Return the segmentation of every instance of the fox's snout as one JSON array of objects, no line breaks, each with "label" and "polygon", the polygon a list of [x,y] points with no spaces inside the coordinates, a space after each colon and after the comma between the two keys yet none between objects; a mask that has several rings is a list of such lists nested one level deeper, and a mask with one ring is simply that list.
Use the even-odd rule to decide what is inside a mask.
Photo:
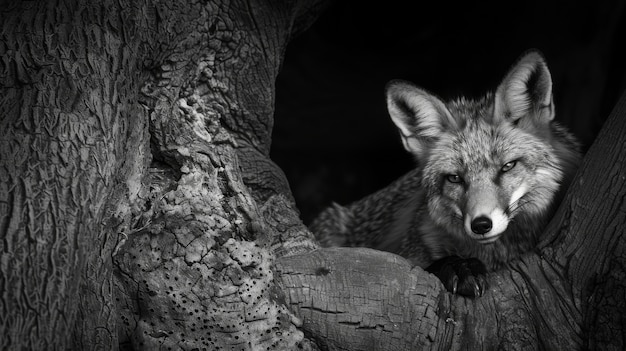
[{"label": "fox's snout", "polygon": [[467,199],[464,214],[464,222],[465,232],[472,238],[482,243],[491,243],[497,240],[501,234],[505,231],[508,226],[510,219],[506,211],[511,202],[516,201],[522,195],[523,191],[517,192],[507,199],[503,197],[495,187],[489,186],[480,186],[469,190],[467,194]]},{"label": "fox's snout", "polygon": [[482,243],[491,243],[498,239],[501,234],[505,231],[509,223],[509,218],[502,209],[497,207],[490,210],[492,211],[482,211],[476,212],[472,211],[465,214],[465,230],[468,235],[474,239]]}]

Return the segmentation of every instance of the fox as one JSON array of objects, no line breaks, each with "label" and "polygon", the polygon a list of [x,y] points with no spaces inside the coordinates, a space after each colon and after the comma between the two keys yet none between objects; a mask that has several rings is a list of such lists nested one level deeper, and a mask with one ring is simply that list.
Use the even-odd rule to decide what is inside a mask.
[{"label": "fox", "polygon": [[495,90],[473,99],[461,96],[446,101],[408,81],[393,80],[386,84],[385,93],[388,112],[399,133],[403,146],[417,162],[414,169],[387,187],[347,206],[333,204],[314,219],[309,227],[323,246],[366,246],[398,254],[437,276],[450,293],[473,297],[483,296],[488,286],[486,275],[505,266],[511,261],[536,247],[543,230],[556,210],[581,161],[580,143],[570,132],[556,121],[552,90],[552,78],[543,54],[537,50],[529,50],[514,63]]}]

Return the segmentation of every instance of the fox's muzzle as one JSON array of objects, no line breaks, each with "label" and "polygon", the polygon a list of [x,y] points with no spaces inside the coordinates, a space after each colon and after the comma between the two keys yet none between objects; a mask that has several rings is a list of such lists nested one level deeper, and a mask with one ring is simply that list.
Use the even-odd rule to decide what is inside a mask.
[{"label": "fox's muzzle", "polygon": [[498,239],[499,235],[505,231],[510,220],[503,210],[506,208],[506,202],[501,200],[497,192],[496,186],[492,184],[476,184],[468,189],[466,194],[467,198],[464,217],[464,224],[466,233],[474,239],[482,243],[491,243]]}]

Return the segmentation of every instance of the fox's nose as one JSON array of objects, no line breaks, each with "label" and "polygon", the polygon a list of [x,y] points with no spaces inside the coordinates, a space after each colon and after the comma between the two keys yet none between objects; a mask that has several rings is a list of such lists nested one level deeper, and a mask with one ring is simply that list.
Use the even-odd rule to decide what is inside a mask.
[{"label": "fox's nose", "polygon": [[484,234],[488,232],[492,229],[492,223],[491,219],[485,216],[481,216],[476,218],[471,222],[471,228],[474,233],[479,234]]}]

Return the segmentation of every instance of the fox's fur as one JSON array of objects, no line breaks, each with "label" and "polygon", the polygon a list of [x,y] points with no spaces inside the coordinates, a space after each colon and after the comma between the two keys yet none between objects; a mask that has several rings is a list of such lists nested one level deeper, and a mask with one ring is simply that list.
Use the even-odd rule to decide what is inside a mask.
[{"label": "fox's fur", "polygon": [[459,98],[446,102],[407,81],[392,81],[387,85],[386,94],[389,113],[400,133],[404,146],[417,160],[417,168],[386,188],[346,207],[335,204],[320,214],[310,226],[324,245],[367,246],[397,253],[424,267],[441,258],[452,255],[477,258],[492,271],[534,247],[577,168],[581,158],[577,140],[554,120],[551,76],[544,59],[537,51],[531,51],[521,57],[504,78],[496,90],[477,100]]}]

